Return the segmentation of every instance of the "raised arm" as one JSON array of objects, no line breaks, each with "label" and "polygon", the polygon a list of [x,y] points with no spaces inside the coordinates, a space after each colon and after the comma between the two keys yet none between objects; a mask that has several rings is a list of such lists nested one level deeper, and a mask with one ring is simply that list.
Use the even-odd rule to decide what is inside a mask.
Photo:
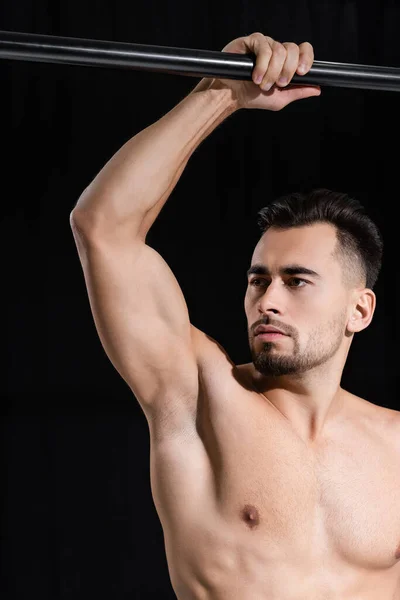
[{"label": "raised arm", "polygon": [[139,238],[144,241],[147,233],[176,185],[191,155],[199,145],[223,120],[237,109],[231,90],[210,88],[212,80],[203,79],[191,93],[163,117],[130,139],[107,163],[88,187],[84,191],[71,215],[71,219],[91,236],[111,237],[125,235],[128,241]]},{"label": "raised arm", "polygon": [[226,117],[234,112],[235,106],[230,90],[207,89],[211,81],[203,80],[189,96],[158,121],[139,133],[125,144],[109,161],[81,196],[70,217],[70,221],[82,266],[95,325],[103,347],[113,365],[132,390],[148,419],[161,418],[175,421],[170,425],[177,428],[185,426],[193,416],[198,392],[198,372],[194,347],[196,332],[190,325],[187,306],[180,288],[172,272],[161,256],[146,244],[146,235],[177,182],[195,148]]},{"label": "raised arm", "polygon": [[[190,324],[186,303],[175,277],[161,256],[146,244],[146,235],[179,179],[193,151],[224,119],[240,108],[263,108],[276,111],[295,99],[315,95],[315,89],[272,89],[267,93],[254,83],[205,79],[183,100],[162,118],[133,137],[115,154],[81,195],[70,219],[84,274],[94,320],[102,344],[113,365],[131,388],[148,418],[163,415],[178,428],[193,417],[198,393],[198,367],[200,354],[206,350],[207,338]],[[258,33],[234,41],[223,50],[229,52],[253,52],[258,56],[254,77],[260,73],[276,81],[282,71],[290,80],[298,66],[299,52],[293,50],[283,57],[284,46]],[[309,69],[313,63],[308,49],[299,58],[308,57]]]}]

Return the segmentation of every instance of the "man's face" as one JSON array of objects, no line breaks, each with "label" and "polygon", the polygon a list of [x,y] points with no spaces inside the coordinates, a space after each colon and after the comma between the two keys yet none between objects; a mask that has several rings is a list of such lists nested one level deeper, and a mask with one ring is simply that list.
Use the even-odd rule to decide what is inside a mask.
[{"label": "man's face", "polygon": [[[257,272],[248,274],[248,286],[245,298],[245,310],[248,322],[248,333],[253,362],[256,370],[266,376],[277,376],[296,373],[303,373],[329,360],[338,350],[344,341],[348,316],[350,292],[343,283],[342,265],[334,254],[336,247],[336,232],[332,224],[318,223],[310,226],[282,230],[270,228],[262,237],[256,247],[252,257],[251,266],[259,265]],[[260,325],[270,325],[281,329],[286,335],[262,337],[255,336],[255,328]]]}]

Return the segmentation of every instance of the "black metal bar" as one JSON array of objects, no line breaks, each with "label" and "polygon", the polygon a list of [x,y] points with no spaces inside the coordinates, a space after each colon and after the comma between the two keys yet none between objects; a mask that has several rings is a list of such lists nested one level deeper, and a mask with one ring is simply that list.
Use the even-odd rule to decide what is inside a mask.
[{"label": "black metal bar", "polygon": [[[251,80],[255,62],[255,54],[238,54],[205,50],[146,45],[121,42],[52,36],[18,32],[0,31],[0,58],[16,60],[128,69],[168,73],[196,77],[222,78],[240,80]],[[400,91],[400,68],[344,63],[314,61],[311,70],[304,76],[294,75],[290,83],[297,84],[326,85],[330,86],[388,91]]]}]

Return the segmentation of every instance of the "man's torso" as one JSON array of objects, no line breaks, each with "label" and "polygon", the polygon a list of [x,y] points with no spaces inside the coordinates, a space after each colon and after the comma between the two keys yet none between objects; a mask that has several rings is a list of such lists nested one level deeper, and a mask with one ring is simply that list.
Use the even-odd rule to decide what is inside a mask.
[{"label": "man's torso", "polygon": [[254,389],[251,364],[235,367],[219,345],[214,344],[200,365],[200,389],[196,419],[179,433],[168,432],[168,420],[151,424],[151,484],[154,501],[163,529],[171,582],[180,600],[329,600],[400,600],[400,443],[396,442],[395,411],[380,407],[348,394],[349,409],[324,431],[324,438],[314,445],[307,445],[295,432],[289,421],[262,395]]}]

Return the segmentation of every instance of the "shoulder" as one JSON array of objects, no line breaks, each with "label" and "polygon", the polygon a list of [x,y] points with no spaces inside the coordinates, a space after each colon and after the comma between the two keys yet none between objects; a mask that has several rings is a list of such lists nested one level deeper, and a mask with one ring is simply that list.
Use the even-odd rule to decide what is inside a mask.
[{"label": "shoulder", "polygon": [[393,439],[395,447],[398,453],[399,458],[400,460],[400,412],[395,410],[389,409],[385,409],[389,411],[389,415],[391,424],[391,430],[393,434]]},{"label": "shoulder", "polygon": [[400,412],[373,403],[363,398],[357,396],[349,392],[346,392],[346,400],[344,401],[351,403],[352,408],[359,416],[363,415],[373,423],[388,425],[400,422]]},{"label": "shoulder", "polygon": [[378,423],[381,423],[388,431],[388,433],[400,434],[400,412],[386,407],[376,405],[369,403],[373,408],[372,417],[376,419]]},{"label": "shoulder", "polygon": [[363,408],[368,418],[368,422],[375,433],[379,435],[393,447],[400,457],[400,412],[396,410],[374,404],[363,399],[359,398],[360,404]]},{"label": "shoulder", "polygon": [[386,407],[380,406],[348,392],[346,392],[345,402],[348,402],[349,406],[348,418],[353,421],[357,428],[368,434],[375,443],[382,444],[397,455],[400,461],[400,412]]},{"label": "shoulder", "polygon": [[385,408],[384,410],[387,417],[387,438],[389,441],[391,446],[394,450],[399,461],[400,466],[400,412],[392,409]]}]

